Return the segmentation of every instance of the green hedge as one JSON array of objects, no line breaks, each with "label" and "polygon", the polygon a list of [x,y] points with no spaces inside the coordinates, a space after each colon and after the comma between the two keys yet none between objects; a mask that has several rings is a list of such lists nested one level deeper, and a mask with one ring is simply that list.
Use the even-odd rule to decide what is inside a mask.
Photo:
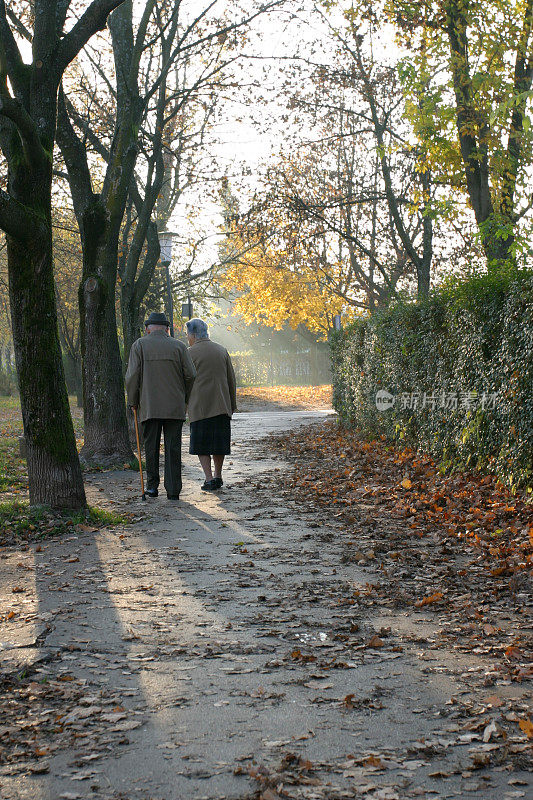
[{"label": "green hedge", "polygon": [[[489,275],[441,288],[422,303],[400,302],[333,335],[331,340],[334,406],[344,421],[371,436],[384,435],[390,440],[398,440],[432,454],[443,468],[465,467],[494,472],[511,487],[531,487],[533,472],[533,275],[530,271],[511,275]],[[394,395],[394,404],[387,410],[377,411],[375,394],[379,389]]]}]

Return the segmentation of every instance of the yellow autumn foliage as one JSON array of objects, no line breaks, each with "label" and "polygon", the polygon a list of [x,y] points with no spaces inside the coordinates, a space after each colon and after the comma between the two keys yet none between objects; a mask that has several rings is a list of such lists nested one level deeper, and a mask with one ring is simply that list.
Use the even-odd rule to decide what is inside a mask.
[{"label": "yellow autumn foliage", "polygon": [[325,263],[312,240],[304,241],[286,226],[279,226],[278,230],[283,230],[283,234],[263,239],[260,244],[254,243],[257,230],[236,223],[226,235],[226,243],[221,254],[223,263],[217,277],[221,287],[232,294],[234,310],[249,324],[253,322],[280,330],[287,324],[294,329],[301,325],[325,339],[333,326],[333,317],[342,312],[346,321],[355,315],[355,310],[347,306],[339,289],[343,282],[343,263]]},{"label": "yellow autumn foliage", "polygon": [[247,323],[256,322],[280,330],[286,322],[294,329],[303,324],[311,331],[325,335],[331,326],[332,319],[339,309],[339,299],[320,286],[312,269],[304,268],[295,272],[288,268],[268,261],[255,254],[256,258],[251,258],[249,253],[245,263],[240,262],[229,266],[221,278],[222,287],[238,292],[234,305],[235,311],[240,314]]}]

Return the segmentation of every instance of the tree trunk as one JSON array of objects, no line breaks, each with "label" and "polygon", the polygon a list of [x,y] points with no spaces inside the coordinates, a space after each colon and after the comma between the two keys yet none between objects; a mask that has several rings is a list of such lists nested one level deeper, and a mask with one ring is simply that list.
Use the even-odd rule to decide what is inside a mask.
[{"label": "tree trunk", "polygon": [[11,312],[13,336],[20,389],[20,397],[27,451],[27,459],[31,505],[48,505],[52,507],[77,509],[86,507],[84,488],[66,390],[57,323],[53,275],[51,226],[31,240],[31,246],[20,243],[11,237],[7,237]]},{"label": "tree trunk", "polygon": [[516,264],[512,250],[515,236],[515,218],[504,210],[505,205],[499,210],[494,206],[490,183],[491,179],[490,161],[487,142],[490,128],[488,117],[480,112],[475,103],[475,93],[470,72],[467,9],[466,3],[455,0],[447,0],[445,5],[446,25],[451,57],[450,64],[456,101],[455,116],[468,196],[477,224],[489,271]]},{"label": "tree trunk", "polygon": [[419,301],[425,298],[429,295],[430,287],[430,266],[422,261],[417,266],[417,297]]},{"label": "tree trunk", "polygon": [[122,374],[122,364],[116,331],[114,297],[101,278],[92,275],[83,282],[80,292],[81,337],[83,361],[84,420],[85,434],[84,445],[80,454],[85,462],[105,466],[131,460],[132,453],[127,432],[125,401]]},{"label": "tree trunk", "polygon": [[[123,361],[124,374],[127,368],[130,350],[133,342],[141,336],[144,326],[141,317],[141,306],[153,281],[160,253],[157,224],[149,219],[162,185],[163,169],[161,175],[157,176],[153,186],[142,201],[138,192],[137,208],[139,213],[134,237],[128,253],[124,259],[125,263],[121,273],[120,293],[122,327],[124,344]],[[142,253],[142,246],[145,242],[146,244],[142,268],[139,271],[139,264]]]},{"label": "tree trunk", "polygon": [[[127,369],[129,354],[132,345],[141,335],[140,306],[136,305],[135,300],[135,293],[128,284],[121,283],[121,315],[124,344],[123,365],[123,373]],[[129,408],[127,410],[127,421],[129,438],[133,451],[137,457],[136,444],[136,437],[133,414]],[[142,434],[142,426],[139,426],[139,434],[141,445],[143,441]]]},{"label": "tree trunk", "polygon": [[490,216],[478,223],[480,229],[482,245],[487,259],[488,270],[493,271],[508,266],[516,266],[516,261],[513,251],[513,247],[515,239],[514,220],[508,215],[492,213]]},{"label": "tree trunk", "polygon": [[113,246],[106,234],[106,217],[103,205],[99,199],[95,199],[92,207],[84,214],[83,231],[84,255],[83,276],[79,294],[80,320],[80,336],[81,340],[85,439],[80,455],[85,462],[105,466],[127,462],[133,458],[128,435],[121,355],[118,342],[115,303],[115,280],[116,270],[109,269],[106,262],[113,257]]},{"label": "tree trunk", "polygon": [[415,265],[417,274],[417,296],[419,300],[426,298],[429,294],[431,281],[431,266],[433,255],[433,220],[431,210],[432,177],[428,169],[420,174],[420,180],[424,198],[424,206],[422,212],[422,253]]},{"label": "tree trunk", "polygon": [[75,395],[77,407],[83,407],[82,376],[81,378],[81,359],[76,357],[69,349],[65,348],[63,339],[61,342],[64,355],[64,365],[67,390],[68,395]]},{"label": "tree trunk", "polygon": [[132,345],[141,335],[140,305],[135,302],[135,294],[127,286],[121,285],[121,313],[124,348],[123,370],[124,374],[127,368],[130,350]]}]

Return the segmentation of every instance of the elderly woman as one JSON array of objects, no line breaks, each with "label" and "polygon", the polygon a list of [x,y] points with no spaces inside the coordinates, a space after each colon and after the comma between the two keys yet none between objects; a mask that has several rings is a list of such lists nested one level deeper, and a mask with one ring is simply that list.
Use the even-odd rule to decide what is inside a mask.
[{"label": "elderly woman", "polygon": [[225,455],[230,455],[230,419],[237,406],[235,374],[229,354],[225,348],[209,339],[207,324],[203,320],[195,318],[186,323],[187,334],[189,345],[189,353],[196,369],[197,375],[189,398],[188,411],[190,423],[190,453],[198,455],[205,477],[205,481],[201,488],[205,491],[215,491],[223,486],[222,469]]}]

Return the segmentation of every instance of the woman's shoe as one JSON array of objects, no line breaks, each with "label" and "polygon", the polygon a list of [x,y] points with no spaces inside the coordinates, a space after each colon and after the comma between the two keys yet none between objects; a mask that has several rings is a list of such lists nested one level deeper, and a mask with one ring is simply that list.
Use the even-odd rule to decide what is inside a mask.
[{"label": "woman's shoe", "polygon": [[215,484],[215,489],[220,489],[223,485],[223,481],[221,477],[216,477],[212,480]]},{"label": "woman's shoe", "polygon": [[217,488],[216,483],[216,479],[212,479],[208,481],[206,479],[200,488],[202,489],[200,490],[207,491],[213,491]]}]

